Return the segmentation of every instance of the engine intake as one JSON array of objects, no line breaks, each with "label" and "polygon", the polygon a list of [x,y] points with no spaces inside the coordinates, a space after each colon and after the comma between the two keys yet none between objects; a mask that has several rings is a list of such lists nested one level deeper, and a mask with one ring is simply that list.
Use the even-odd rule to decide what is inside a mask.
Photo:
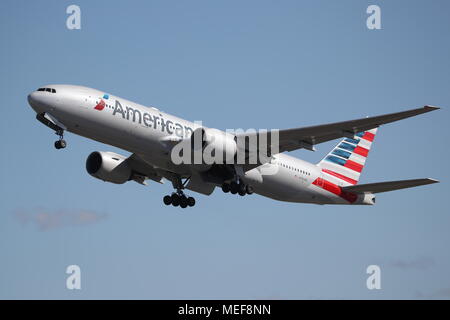
[{"label": "engine intake", "polygon": [[86,161],[86,169],[89,174],[94,177],[101,180],[106,181],[117,184],[122,184],[131,179],[132,171],[126,160],[126,157],[112,152],[102,152],[96,151],[91,153],[88,157]]}]

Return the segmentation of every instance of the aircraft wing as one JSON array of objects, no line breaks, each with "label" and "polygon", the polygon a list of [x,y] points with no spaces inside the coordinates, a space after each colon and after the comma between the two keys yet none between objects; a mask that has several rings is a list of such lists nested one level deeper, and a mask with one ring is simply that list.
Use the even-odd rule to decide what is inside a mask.
[{"label": "aircraft wing", "polygon": [[[175,183],[180,179],[179,175],[173,172],[169,171],[153,166],[147,161],[145,156],[133,153],[127,160],[133,171],[133,175],[131,179],[137,182],[146,185],[145,180],[150,179],[163,184],[163,178]],[[190,178],[185,181],[185,188],[205,195],[209,195],[216,189],[216,183],[209,181],[208,177],[203,172],[194,172],[184,176],[181,178]]]},{"label": "aircraft wing", "polygon": [[[314,145],[343,137],[353,137],[356,133],[372,129],[384,124],[393,122],[418,115],[439,109],[440,108],[428,105],[421,108],[412,109],[404,111],[377,116],[358,119],[346,121],[306,127],[279,130],[279,148],[278,153],[304,148],[309,150],[314,151]],[[249,137],[260,134],[256,132],[254,133],[246,133],[238,134],[237,137],[242,136]],[[254,165],[244,165],[245,170],[249,170],[262,164],[261,162]],[[269,157],[271,154],[270,148],[270,139],[267,139],[268,143],[267,148]]]},{"label": "aircraft wing", "polygon": [[342,190],[357,193],[378,193],[397,190],[401,189],[408,188],[430,184],[437,183],[440,181],[428,178],[427,178],[425,179],[420,179],[404,180],[384,182],[365,184],[356,185],[352,186],[342,187]]},{"label": "aircraft wing", "polygon": [[126,161],[128,162],[134,174],[132,179],[139,183],[144,184],[146,179],[150,179],[157,182],[162,183],[162,175],[158,172],[156,168],[155,168],[145,161],[137,154],[132,154]]}]

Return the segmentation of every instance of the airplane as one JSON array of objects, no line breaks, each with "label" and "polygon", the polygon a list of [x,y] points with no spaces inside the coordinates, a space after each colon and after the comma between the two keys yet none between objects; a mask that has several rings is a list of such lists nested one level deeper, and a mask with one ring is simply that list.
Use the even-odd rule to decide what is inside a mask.
[{"label": "airplane", "polygon": [[[28,95],[28,101],[40,122],[56,132],[59,138],[54,144],[57,149],[64,149],[67,144],[63,137],[66,131],[122,149],[131,153],[128,157],[110,151],[94,151],[86,159],[86,170],[92,177],[119,185],[131,180],[146,186],[148,179],[160,183],[171,181],[174,193],[163,197],[163,204],[184,208],[195,206],[195,199],[185,194],[186,189],[205,195],[211,195],[217,186],[225,192],[244,196],[254,193],[276,200],[296,203],[362,205],[375,205],[375,194],[390,191],[440,182],[429,178],[358,184],[359,179],[379,126],[439,109],[429,105],[419,108],[371,117],[313,126],[279,130],[276,136],[277,148],[272,148],[272,141],[261,139],[261,132],[244,132],[246,139],[260,143],[251,149],[249,144],[237,145],[238,139],[242,139],[242,133],[234,134],[188,121],[161,111],[154,107],[149,107],[88,87],[73,85],[56,84],[41,87]],[[194,137],[200,137],[200,150],[211,148],[227,154],[227,161],[191,163],[187,162],[177,163],[173,160],[173,150],[184,143],[185,150],[198,148],[199,144],[194,144]],[[316,144],[343,138],[322,160],[315,164],[291,156],[285,153],[299,149],[314,150]],[[260,148],[266,150],[266,157],[259,157],[251,163],[247,159]],[[244,162],[235,161],[237,151],[244,153]]]}]

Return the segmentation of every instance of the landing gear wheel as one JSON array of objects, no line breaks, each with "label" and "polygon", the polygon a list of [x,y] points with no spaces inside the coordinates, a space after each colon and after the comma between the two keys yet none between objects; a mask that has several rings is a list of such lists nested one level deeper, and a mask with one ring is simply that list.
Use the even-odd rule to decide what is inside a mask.
[{"label": "landing gear wheel", "polygon": [[180,207],[182,208],[186,208],[188,205],[188,201],[186,197],[186,195],[185,197],[184,195],[180,197]]},{"label": "landing gear wheel", "polygon": [[171,198],[172,200],[172,205],[176,207],[180,204],[180,197],[176,194],[172,194]]},{"label": "landing gear wheel", "polygon": [[252,186],[248,185],[246,187],[246,193],[250,195],[254,193],[254,188]]},{"label": "landing gear wheel", "polygon": [[193,207],[195,204],[195,199],[192,197],[188,197],[187,200],[188,206]]},{"label": "landing gear wheel", "polygon": [[55,148],[58,149],[62,149],[66,147],[67,145],[66,141],[62,139],[63,140],[59,140],[54,143]]},{"label": "landing gear wheel", "polygon": [[166,195],[165,197],[164,195],[163,201],[165,205],[169,205],[172,204],[172,197],[168,195]]},{"label": "landing gear wheel", "polygon": [[241,190],[239,190],[238,193],[240,196],[245,196],[246,194],[246,192]]},{"label": "landing gear wheel", "polygon": [[230,185],[231,184],[225,183],[222,185],[222,189],[224,193],[228,193],[230,190]]}]

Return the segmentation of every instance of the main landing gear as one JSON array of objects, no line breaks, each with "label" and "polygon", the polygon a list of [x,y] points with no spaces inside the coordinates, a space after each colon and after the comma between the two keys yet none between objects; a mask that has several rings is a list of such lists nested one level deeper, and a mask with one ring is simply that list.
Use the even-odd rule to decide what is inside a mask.
[{"label": "main landing gear", "polygon": [[229,192],[232,194],[239,194],[240,196],[244,196],[247,194],[251,195],[254,191],[253,187],[249,185],[247,185],[241,181],[237,182],[233,181],[230,183],[223,183],[222,187],[223,192],[227,193]]},{"label": "main landing gear", "polygon": [[195,205],[195,200],[194,198],[189,196],[189,197],[184,194],[183,190],[185,186],[189,180],[189,178],[183,183],[182,184],[181,178],[175,178],[172,182],[175,188],[176,188],[176,192],[174,192],[170,195],[167,195],[163,197],[163,201],[165,205],[169,205],[171,204],[175,207],[180,206],[181,208],[192,207]]},{"label": "main landing gear", "polygon": [[56,133],[59,137],[59,140],[55,141],[54,145],[56,149],[62,149],[66,147],[67,145],[66,141],[63,139],[64,131],[65,130],[60,129],[56,131]]},{"label": "main landing gear", "polygon": [[165,205],[169,205],[171,204],[176,207],[180,205],[181,208],[192,207],[195,205],[195,199],[192,197],[188,197],[183,193],[179,194],[174,192],[172,195],[168,195],[164,196],[163,201]]}]

